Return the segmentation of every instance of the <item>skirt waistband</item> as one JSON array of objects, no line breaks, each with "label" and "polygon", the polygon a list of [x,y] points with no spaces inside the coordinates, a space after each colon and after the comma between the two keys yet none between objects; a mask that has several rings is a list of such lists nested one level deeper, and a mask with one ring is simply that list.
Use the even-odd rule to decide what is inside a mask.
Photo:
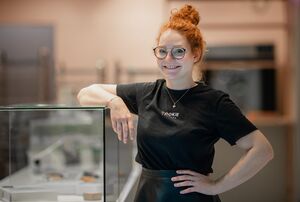
[{"label": "skirt waistband", "polygon": [[[150,177],[155,177],[170,178],[178,175],[181,175],[176,173],[176,170],[154,170],[146,168],[143,167],[142,170],[142,174]],[[202,173],[200,174],[208,176],[211,174],[207,173]]]},{"label": "skirt waistband", "polygon": [[148,169],[143,167],[142,170],[142,175],[151,177],[162,178],[170,178],[175,176],[179,174],[176,173],[176,170],[156,170]]}]

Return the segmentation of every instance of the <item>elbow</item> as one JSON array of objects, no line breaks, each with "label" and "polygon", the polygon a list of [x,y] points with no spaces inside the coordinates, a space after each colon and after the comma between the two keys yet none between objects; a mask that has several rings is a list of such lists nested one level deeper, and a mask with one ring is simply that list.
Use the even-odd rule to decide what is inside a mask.
[{"label": "elbow", "polygon": [[274,157],[274,152],[273,148],[269,142],[267,141],[262,148],[262,153],[266,162],[267,162],[271,161]]},{"label": "elbow", "polygon": [[268,146],[267,158],[268,156],[268,161],[271,161],[274,157],[274,151],[272,146],[271,145],[270,143]]},{"label": "elbow", "polygon": [[261,135],[260,137],[259,135],[258,141],[256,143],[257,147],[260,152],[259,152],[263,158],[264,160],[264,161],[268,162],[272,160],[274,157],[274,151],[272,146],[268,140],[265,136]]},{"label": "elbow", "polygon": [[82,104],[83,106],[83,97],[85,89],[84,87],[83,89],[81,89],[77,95],[77,100],[81,106]]},{"label": "elbow", "polygon": [[88,103],[85,102],[87,96],[88,96],[89,89],[93,86],[89,86],[84,88],[83,88],[79,91],[77,95],[77,99],[80,105],[84,105]]}]

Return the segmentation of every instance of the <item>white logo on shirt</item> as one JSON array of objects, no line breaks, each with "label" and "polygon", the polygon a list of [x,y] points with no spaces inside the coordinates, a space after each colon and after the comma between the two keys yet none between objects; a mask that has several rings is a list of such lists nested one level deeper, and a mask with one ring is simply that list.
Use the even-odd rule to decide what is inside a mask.
[{"label": "white logo on shirt", "polygon": [[161,111],[162,116],[169,117],[167,118],[177,119],[179,117],[179,113],[177,112],[169,112]]}]

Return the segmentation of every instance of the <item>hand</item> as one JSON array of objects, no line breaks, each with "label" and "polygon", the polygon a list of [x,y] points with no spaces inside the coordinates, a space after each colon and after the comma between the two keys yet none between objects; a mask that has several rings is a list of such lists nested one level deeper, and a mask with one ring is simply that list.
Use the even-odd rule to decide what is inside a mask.
[{"label": "hand", "polygon": [[182,194],[185,194],[193,192],[196,192],[208,195],[215,195],[216,193],[214,189],[215,187],[215,182],[207,176],[201,174],[190,170],[176,170],[177,174],[181,174],[179,175],[170,179],[174,182],[177,182],[173,184],[176,187],[190,187],[179,192]]},{"label": "hand", "polygon": [[133,122],[133,118],[132,115],[128,109],[126,105],[120,97],[119,97],[115,99],[113,99],[110,103],[109,101],[109,106],[110,110],[112,126],[113,130],[117,133],[118,137],[119,140],[124,142],[124,144],[126,144],[129,136],[132,141],[134,139],[135,129]]}]

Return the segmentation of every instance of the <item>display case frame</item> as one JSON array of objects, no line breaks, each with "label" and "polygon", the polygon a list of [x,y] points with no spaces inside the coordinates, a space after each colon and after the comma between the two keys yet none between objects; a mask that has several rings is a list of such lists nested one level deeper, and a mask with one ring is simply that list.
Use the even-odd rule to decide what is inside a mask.
[{"label": "display case frame", "polygon": [[[13,141],[11,133],[13,129],[17,129],[12,126],[14,118],[13,116],[16,112],[18,115],[25,114],[29,114],[33,112],[37,114],[45,114],[52,112],[56,112],[54,116],[54,120],[59,119],[55,115],[62,116],[65,114],[74,115],[79,112],[84,112],[87,116],[84,118],[88,119],[92,117],[88,117],[98,113],[99,117],[96,121],[97,121],[101,120],[102,124],[100,127],[96,126],[96,132],[103,133],[98,135],[101,137],[100,144],[102,144],[102,152],[100,148],[102,162],[99,163],[104,167],[98,169],[102,170],[100,186],[102,182],[102,191],[98,190],[92,193],[77,191],[80,190],[87,190],[91,188],[91,184],[83,182],[77,183],[78,187],[74,186],[78,193],[73,196],[73,200],[77,200],[80,201],[79,197],[81,197],[84,201],[90,198],[90,199],[94,197],[95,199],[99,198],[99,192],[101,197],[98,201],[116,201],[119,193],[119,187],[118,183],[111,183],[112,187],[107,184],[108,180],[113,180],[118,182],[118,168],[117,165],[112,165],[110,168],[107,168],[106,162],[107,158],[106,149],[107,145],[105,131],[105,125],[106,107],[102,106],[93,106],[89,107],[71,106],[47,105],[32,105],[28,106],[16,106],[0,107],[0,119],[5,119],[4,115],[8,117],[8,126],[2,128],[2,134],[0,138],[4,136],[3,130],[7,128],[9,133],[8,138],[8,146],[9,150],[8,159],[9,163],[8,170],[9,175],[6,177],[0,180],[0,201],[9,201],[39,201],[29,197],[25,194],[17,196],[14,192],[13,188],[18,186],[14,180],[13,176],[18,174],[19,168],[14,168],[11,157],[15,158],[12,154],[12,147]],[[69,197],[71,197],[71,191],[66,194],[59,194],[54,192],[53,195],[49,194],[50,201],[64,201],[62,196],[66,195]],[[61,142],[57,141],[55,143],[41,152],[37,153],[40,155],[44,155],[50,153],[49,151],[57,148],[61,146]],[[53,186],[52,189],[55,190],[54,186],[59,187],[59,183],[54,183],[50,185],[52,186],[47,186],[47,190],[43,189],[46,187],[40,187],[41,196],[43,195],[43,191],[49,191],[49,187]],[[61,130],[57,126],[55,130],[46,130],[45,135],[49,133]],[[33,169],[31,160],[26,166],[31,168],[33,173],[38,171]],[[61,120],[56,121],[56,123],[62,122],[66,123],[67,119],[61,116]],[[86,130],[80,133],[84,134],[88,130],[89,126],[88,124],[81,130]],[[23,185],[26,185],[28,189],[34,187],[31,183],[25,184],[20,183]],[[73,118],[70,123],[74,129],[79,130],[79,127],[76,129],[76,124],[72,123]],[[45,119],[46,121],[46,125],[53,124],[49,120]],[[75,137],[73,135],[64,139],[71,140]],[[42,122],[39,123],[37,118],[34,127],[37,127],[36,124],[37,123],[41,124]],[[31,118],[25,116],[26,121]],[[117,169],[110,169],[114,166],[116,166]],[[5,122],[2,121],[2,125],[5,126]],[[25,200],[19,200],[21,196]],[[95,132],[93,128],[89,131]],[[65,187],[62,183],[60,187]],[[67,196],[65,196],[65,199],[68,200]],[[31,135],[34,133],[29,133],[27,134]],[[114,144],[118,144],[117,140]],[[114,159],[118,160],[118,156]],[[71,112],[69,113],[63,113],[65,112]],[[81,143],[85,141],[79,141]],[[88,141],[89,143],[94,141]],[[95,120],[92,119],[93,123]],[[31,127],[31,132],[33,131]],[[115,153],[118,155],[118,152]],[[74,187],[71,188],[74,190]],[[110,196],[107,194],[110,193]],[[56,197],[56,200],[53,199]],[[87,140],[88,138],[84,138]],[[57,113],[60,112],[61,114]],[[116,186],[117,188],[113,187]],[[69,127],[70,130],[70,124]]]}]

